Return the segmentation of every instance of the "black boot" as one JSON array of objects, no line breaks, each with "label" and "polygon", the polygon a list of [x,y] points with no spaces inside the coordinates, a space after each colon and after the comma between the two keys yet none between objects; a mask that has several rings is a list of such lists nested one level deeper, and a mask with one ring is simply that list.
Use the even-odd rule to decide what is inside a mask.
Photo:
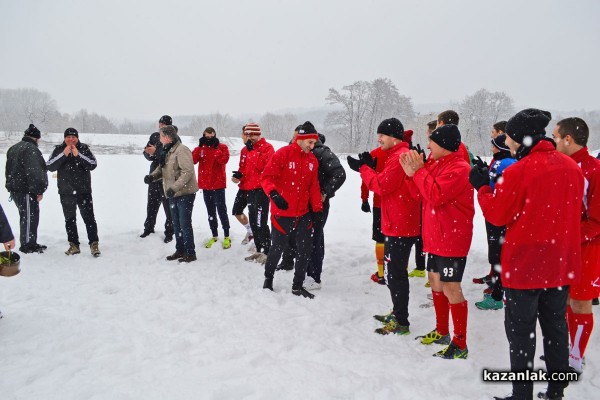
[{"label": "black boot", "polygon": [[154,233],[154,230],[144,230],[144,231],[140,236],[140,238],[144,238],[148,236],[153,233]]},{"label": "black boot", "polygon": [[300,285],[293,285],[292,288],[292,294],[296,295],[297,296],[301,296],[307,298],[312,299],[316,296],[309,292],[303,287]]},{"label": "black boot", "polygon": [[268,289],[272,291],[273,291],[273,278],[265,278],[263,286],[263,289]]}]

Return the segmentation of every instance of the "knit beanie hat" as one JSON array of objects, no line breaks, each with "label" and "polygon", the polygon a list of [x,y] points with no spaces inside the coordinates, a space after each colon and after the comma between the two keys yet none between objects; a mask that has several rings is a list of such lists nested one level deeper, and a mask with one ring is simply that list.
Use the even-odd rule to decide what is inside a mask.
[{"label": "knit beanie hat", "polygon": [[302,126],[297,135],[296,140],[300,140],[311,139],[317,140],[319,139],[317,130],[314,126],[310,121],[306,121]]},{"label": "knit beanie hat", "polygon": [[402,123],[396,118],[390,118],[382,121],[377,129],[377,133],[393,137],[397,139],[402,140],[403,139],[404,129]]},{"label": "knit beanie hat", "polygon": [[450,151],[455,152],[458,150],[461,142],[461,135],[459,130],[457,126],[453,124],[448,124],[437,128],[432,132],[430,136],[430,140],[434,142],[443,148]]},{"label": "knit beanie hat", "polygon": [[168,115],[164,115],[159,119],[159,123],[161,123],[167,125],[172,125],[172,118]]},{"label": "knit beanie hat", "polygon": [[39,139],[41,138],[41,134],[38,128],[36,127],[32,124],[30,124],[28,128],[24,131],[25,136],[27,136]]},{"label": "knit beanie hat", "polygon": [[402,141],[407,143],[410,144],[412,143],[413,130],[405,130],[403,134],[403,138]]},{"label": "knit beanie hat", "polygon": [[259,125],[255,123],[248,123],[244,128],[244,134],[248,136],[257,135],[261,135],[261,129]]},{"label": "knit beanie hat", "polygon": [[70,127],[65,130],[64,135],[65,139],[68,136],[74,136],[78,138],[78,131],[74,128]]},{"label": "knit beanie hat", "polygon": [[326,139],[325,135],[321,134],[323,133],[318,133],[319,141],[322,143],[320,144],[325,144]]},{"label": "knit beanie hat", "polygon": [[495,138],[491,140],[492,145],[499,150],[503,152],[507,152],[510,153],[510,148],[506,145],[505,141],[506,139],[506,135],[502,134],[503,135],[499,135]]},{"label": "knit beanie hat", "polygon": [[552,117],[550,112],[532,108],[531,108],[520,111],[507,121],[505,132],[511,139],[520,144],[524,144],[525,137],[545,136],[545,129]]}]

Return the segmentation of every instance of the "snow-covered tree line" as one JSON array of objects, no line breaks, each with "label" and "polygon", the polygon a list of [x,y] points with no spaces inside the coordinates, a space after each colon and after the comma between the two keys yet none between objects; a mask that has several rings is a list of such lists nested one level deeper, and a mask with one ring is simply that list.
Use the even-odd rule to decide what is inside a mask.
[{"label": "snow-covered tree line", "polygon": [[[261,116],[236,117],[226,113],[217,113],[183,116],[170,111],[182,135],[199,136],[208,125],[214,127],[220,136],[240,136],[242,124],[252,121],[260,123],[264,136],[274,140],[288,141],[295,127],[306,120],[314,122],[318,129],[327,136],[328,144],[339,152],[358,152],[376,148],[376,137],[375,132],[380,121],[393,116],[400,119],[407,129],[414,129],[413,142],[426,146],[426,123],[435,119],[441,110],[433,110],[427,113],[416,113],[411,98],[401,92],[389,78],[380,78],[372,81],[357,81],[340,89],[330,88],[325,100],[328,105],[326,114],[322,109],[305,112],[301,114],[268,112]],[[44,132],[62,132],[67,126],[75,126],[80,132],[97,133],[148,134],[157,130],[156,121],[144,121],[116,120],[82,109],[72,114],[61,113],[57,103],[50,94],[34,89],[0,89],[0,132],[19,134],[32,122]],[[485,89],[481,89],[450,105],[461,115],[459,127],[464,142],[474,154],[490,155],[489,134],[493,123],[508,119],[516,112],[514,100],[504,92],[491,92]],[[588,123],[591,133],[588,147],[593,150],[600,148],[600,136],[594,133],[600,131],[600,110],[582,111],[572,112],[553,112],[554,121],[550,125],[565,117],[576,116],[583,118]]]}]

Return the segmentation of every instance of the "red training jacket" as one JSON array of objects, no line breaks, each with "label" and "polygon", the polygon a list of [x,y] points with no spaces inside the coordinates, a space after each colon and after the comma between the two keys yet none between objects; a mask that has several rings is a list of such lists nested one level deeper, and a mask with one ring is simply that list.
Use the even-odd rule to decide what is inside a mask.
[{"label": "red training jacket", "polygon": [[[381,226],[382,233],[387,236],[398,237],[412,237],[420,235],[421,227],[420,221],[421,205],[420,198],[413,198],[410,194],[416,192],[416,187],[411,191],[409,186],[414,186],[414,182],[405,173],[399,162],[399,155],[409,151],[409,144],[402,142],[385,152],[387,159],[382,171],[378,173],[366,165],[361,166],[360,171],[363,184],[377,196],[381,196],[381,213],[382,217]],[[377,168],[381,161],[377,161]]]},{"label": "red training jacket", "polygon": [[320,188],[318,180],[318,162],[313,153],[305,153],[295,141],[294,143],[284,147],[275,152],[266,166],[262,174],[262,187],[267,195],[273,190],[277,190],[282,197],[286,200],[289,206],[287,210],[281,210],[271,200],[271,216],[298,217],[304,215],[309,211],[309,201],[313,211],[318,212],[323,210]]},{"label": "red training jacket", "polygon": [[570,156],[580,167],[584,176],[583,206],[581,222],[581,239],[583,244],[591,242],[600,243],[600,161],[589,154],[587,147],[583,148]]},{"label": "red training jacket", "polygon": [[243,147],[240,157],[239,173],[240,172],[244,175],[240,183],[240,189],[251,190],[261,188],[261,176],[264,169],[274,153],[274,147],[263,138],[255,143],[252,151],[248,151],[247,147]]},{"label": "red training jacket", "polygon": [[230,157],[228,148],[224,143],[219,143],[217,148],[205,145],[196,147],[192,153],[194,165],[198,163],[198,188],[205,190],[213,190],[226,188],[226,176],[225,167]]},{"label": "red training jacket", "polygon": [[[375,171],[378,173],[383,171],[383,170],[388,158],[388,150],[382,150],[381,147],[377,147],[370,152],[371,155],[377,162]],[[362,181],[361,188],[361,198],[363,202],[368,200],[369,196],[369,188]],[[381,208],[381,199],[380,194],[374,193],[373,198],[373,207]]]},{"label": "red training jacket", "polygon": [[474,210],[474,191],[469,182],[470,165],[466,162],[462,153],[458,151],[436,160],[430,159],[426,162],[425,167],[416,172],[413,179],[422,197],[423,204],[422,213],[422,232],[424,252],[445,257],[466,257],[469,251],[472,239]]},{"label": "red training jacket", "polygon": [[580,239],[581,202],[584,188],[582,172],[575,162],[569,157],[555,150],[554,145],[548,141],[543,140],[534,145],[529,154],[504,171],[503,178],[495,186],[495,192],[487,185],[480,188],[478,192],[478,200],[486,220],[497,226],[507,225],[507,229],[501,255],[502,275],[503,286],[515,289],[532,289],[553,288],[578,282],[581,266]]}]

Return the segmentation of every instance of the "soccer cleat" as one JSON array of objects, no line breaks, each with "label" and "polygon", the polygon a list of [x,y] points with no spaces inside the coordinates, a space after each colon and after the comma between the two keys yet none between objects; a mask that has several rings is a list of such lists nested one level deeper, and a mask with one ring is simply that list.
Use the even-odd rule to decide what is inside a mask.
[{"label": "soccer cleat", "polygon": [[164,243],[170,243],[173,239],[173,234],[165,234]]},{"label": "soccer cleat", "polygon": [[99,249],[99,244],[97,241],[90,243],[90,248],[91,254],[95,257],[99,257],[101,253]]},{"label": "soccer cleat", "polygon": [[387,335],[391,333],[401,335],[407,335],[410,333],[409,326],[400,325],[393,316],[388,323],[381,328],[377,328],[374,332],[382,335]]},{"label": "soccer cleat", "polygon": [[166,257],[166,260],[170,261],[177,260],[183,257],[183,254],[176,251],[176,252],[171,255]]},{"label": "soccer cleat", "polygon": [[408,272],[408,277],[426,277],[425,270],[414,269],[414,270],[409,273]]},{"label": "soccer cleat", "polygon": [[431,287],[430,283],[431,282],[427,281],[424,286],[424,287],[429,288]]},{"label": "soccer cleat", "polygon": [[498,301],[494,300],[491,296],[485,296],[485,294],[483,300],[475,303],[475,305],[478,309],[485,310],[499,310],[503,308],[504,304],[502,300]]},{"label": "soccer cleat", "polygon": [[75,244],[76,243],[69,242],[69,247],[67,251],[65,251],[66,256],[67,255],[71,255],[80,254],[80,250],[79,245]]},{"label": "soccer cleat", "polygon": [[247,233],[245,237],[242,241],[241,244],[244,245],[248,244],[249,242],[253,240],[253,237],[252,233],[248,232]]},{"label": "soccer cleat", "polygon": [[492,280],[492,276],[488,275],[486,275],[480,278],[473,278],[472,280],[474,284],[490,284]]},{"label": "soccer cleat", "polygon": [[421,344],[427,345],[434,344],[449,345],[451,341],[449,334],[443,335],[439,334],[436,329],[435,329],[425,335],[418,336],[414,339],[420,339]]},{"label": "soccer cleat", "polygon": [[229,237],[225,237],[222,245],[223,249],[227,249],[231,248],[231,239]]},{"label": "soccer cleat", "polygon": [[205,248],[211,248],[213,244],[215,244],[218,240],[218,238],[217,237],[213,237],[207,241],[204,245]]},{"label": "soccer cleat", "polygon": [[374,315],[373,318],[382,323],[385,324],[389,323],[391,320],[395,318],[392,312],[388,313],[390,314],[380,315]]},{"label": "soccer cleat", "polygon": [[140,236],[140,238],[144,238],[148,236],[153,233],[154,233],[154,230],[144,230],[144,231]]},{"label": "soccer cleat", "polygon": [[192,255],[184,255],[180,258],[177,260],[181,263],[183,262],[187,263],[198,260],[195,254],[190,254]]},{"label": "soccer cleat", "polygon": [[432,356],[448,359],[466,359],[468,355],[468,348],[461,349],[452,341],[447,347],[436,353]]},{"label": "soccer cleat", "polygon": [[378,273],[376,272],[371,275],[371,280],[381,285],[386,285],[386,282],[384,277],[379,277]]},{"label": "soccer cleat", "polygon": [[304,287],[296,288],[293,287],[292,290],[292,294],[296,296],[301,296],[310,299],[314,299],[315,295],[314,295],[307,291]]}]

